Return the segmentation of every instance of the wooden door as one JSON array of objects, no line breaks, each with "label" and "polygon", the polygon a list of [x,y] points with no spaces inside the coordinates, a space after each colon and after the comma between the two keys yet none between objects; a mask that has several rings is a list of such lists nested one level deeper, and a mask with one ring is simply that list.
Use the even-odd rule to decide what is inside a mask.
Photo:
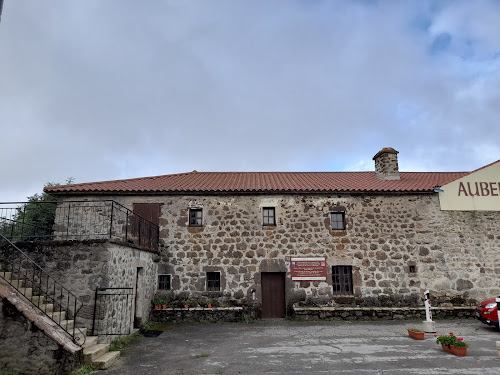
[{"label": "wooden door", "polygon": [[133,212],[147,220],[159,226],[159,219],[161,211],[161,204],[155,203],[133,203]]},{"label": "wooden door", "polygon": [[262,306],[262,318],[281,318],[285,317],[286,310],[285,301],[285,273],[270,272],[268,273],[261,273]]},{"label": "wooden door", "polygon": [[139,317],[137,312],[138,308],[139,290],[139,282],[140,272],[142,268],[138,267],[137,266],[136,279],[135,295],[134,304],[134,328],[139,328],[142,324],[142,317]]}]

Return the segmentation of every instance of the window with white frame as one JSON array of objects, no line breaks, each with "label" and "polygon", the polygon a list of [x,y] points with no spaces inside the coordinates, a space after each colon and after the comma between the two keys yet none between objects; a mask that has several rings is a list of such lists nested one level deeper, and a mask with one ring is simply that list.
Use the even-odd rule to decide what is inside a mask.
[{"label": "window with white frame", "polygon": [[194,226],[201,227],[202,225],[202,209],[190,209],[189,212],[189,226]]},{"label": "window with white frame", "polygon": [[331,226],[332,230],[345,230],[345,213],[343,212],[332,212],[331,215]]},{"label": "window with white frame", "polygon": [[263,210],[263,225],[266,226],[274,226],[276,225],[275,212],[275,208],[273,207],[264,207]]}]

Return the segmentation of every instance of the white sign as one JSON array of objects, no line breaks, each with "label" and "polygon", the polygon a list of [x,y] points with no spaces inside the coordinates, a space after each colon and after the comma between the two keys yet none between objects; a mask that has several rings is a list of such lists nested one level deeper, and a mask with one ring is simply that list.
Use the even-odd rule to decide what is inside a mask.
[{"label": "white sign", "polygon": [[461,178],[440,187],[443,192],[439,192],[439,197],[441,210],[472,211],[500,211],[500,160],[496,162],[479,169]]},{"label": "white sign", "polygon": [[203,208],[203,203],[198,201],[189,201],[188,206],[188,208]]}]

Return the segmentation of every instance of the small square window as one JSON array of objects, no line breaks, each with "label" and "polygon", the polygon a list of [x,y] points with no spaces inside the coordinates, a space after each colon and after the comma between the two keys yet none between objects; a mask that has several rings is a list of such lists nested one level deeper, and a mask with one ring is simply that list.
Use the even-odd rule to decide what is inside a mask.
[{"label": "small square window", "polygon": [[190,209],[189,214],[189,226],[202,226],[202,209]]},{"label": "small square window", "polygon": [[207,272],[207,291],[220,291],[220,272]]},{"label": "small square window", "polygon": [[266,207],[264,208],[263,209],[263,225],[266,226],[274,226],[276,225],[275,216],[275,208],[273,207]]},{"label": "small square window", "polygon": [[409,265],[409,272],[412,273],[416,273],[416,265]]},{"label": "small square window", "polygon": [[332,266],[332,278],[333,294],[340,295],[353,295],[352,270],[352,266]]},{"label": "small square window", "polygon": [[334,212],[332,213],[331,214],[331,222],[332,230],[345,230],[345,213],[343,212]]},{"label": "small square window", "polygon": [[171,288],[171,275],[158,275],[158,290],[170,290]]}]

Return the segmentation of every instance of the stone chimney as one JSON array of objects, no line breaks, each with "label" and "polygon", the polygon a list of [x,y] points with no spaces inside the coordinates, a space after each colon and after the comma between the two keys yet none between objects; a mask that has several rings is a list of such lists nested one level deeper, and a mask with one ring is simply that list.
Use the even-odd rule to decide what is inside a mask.
[{"label": "stone chimney", "polygon": [[397,156],[398,152],[395,149],[386,147],[379,151],[373,158],[375,162],[375,167],[377,178],[384,180],[399,180],[400,178],[398,164],[398,160]]}]

